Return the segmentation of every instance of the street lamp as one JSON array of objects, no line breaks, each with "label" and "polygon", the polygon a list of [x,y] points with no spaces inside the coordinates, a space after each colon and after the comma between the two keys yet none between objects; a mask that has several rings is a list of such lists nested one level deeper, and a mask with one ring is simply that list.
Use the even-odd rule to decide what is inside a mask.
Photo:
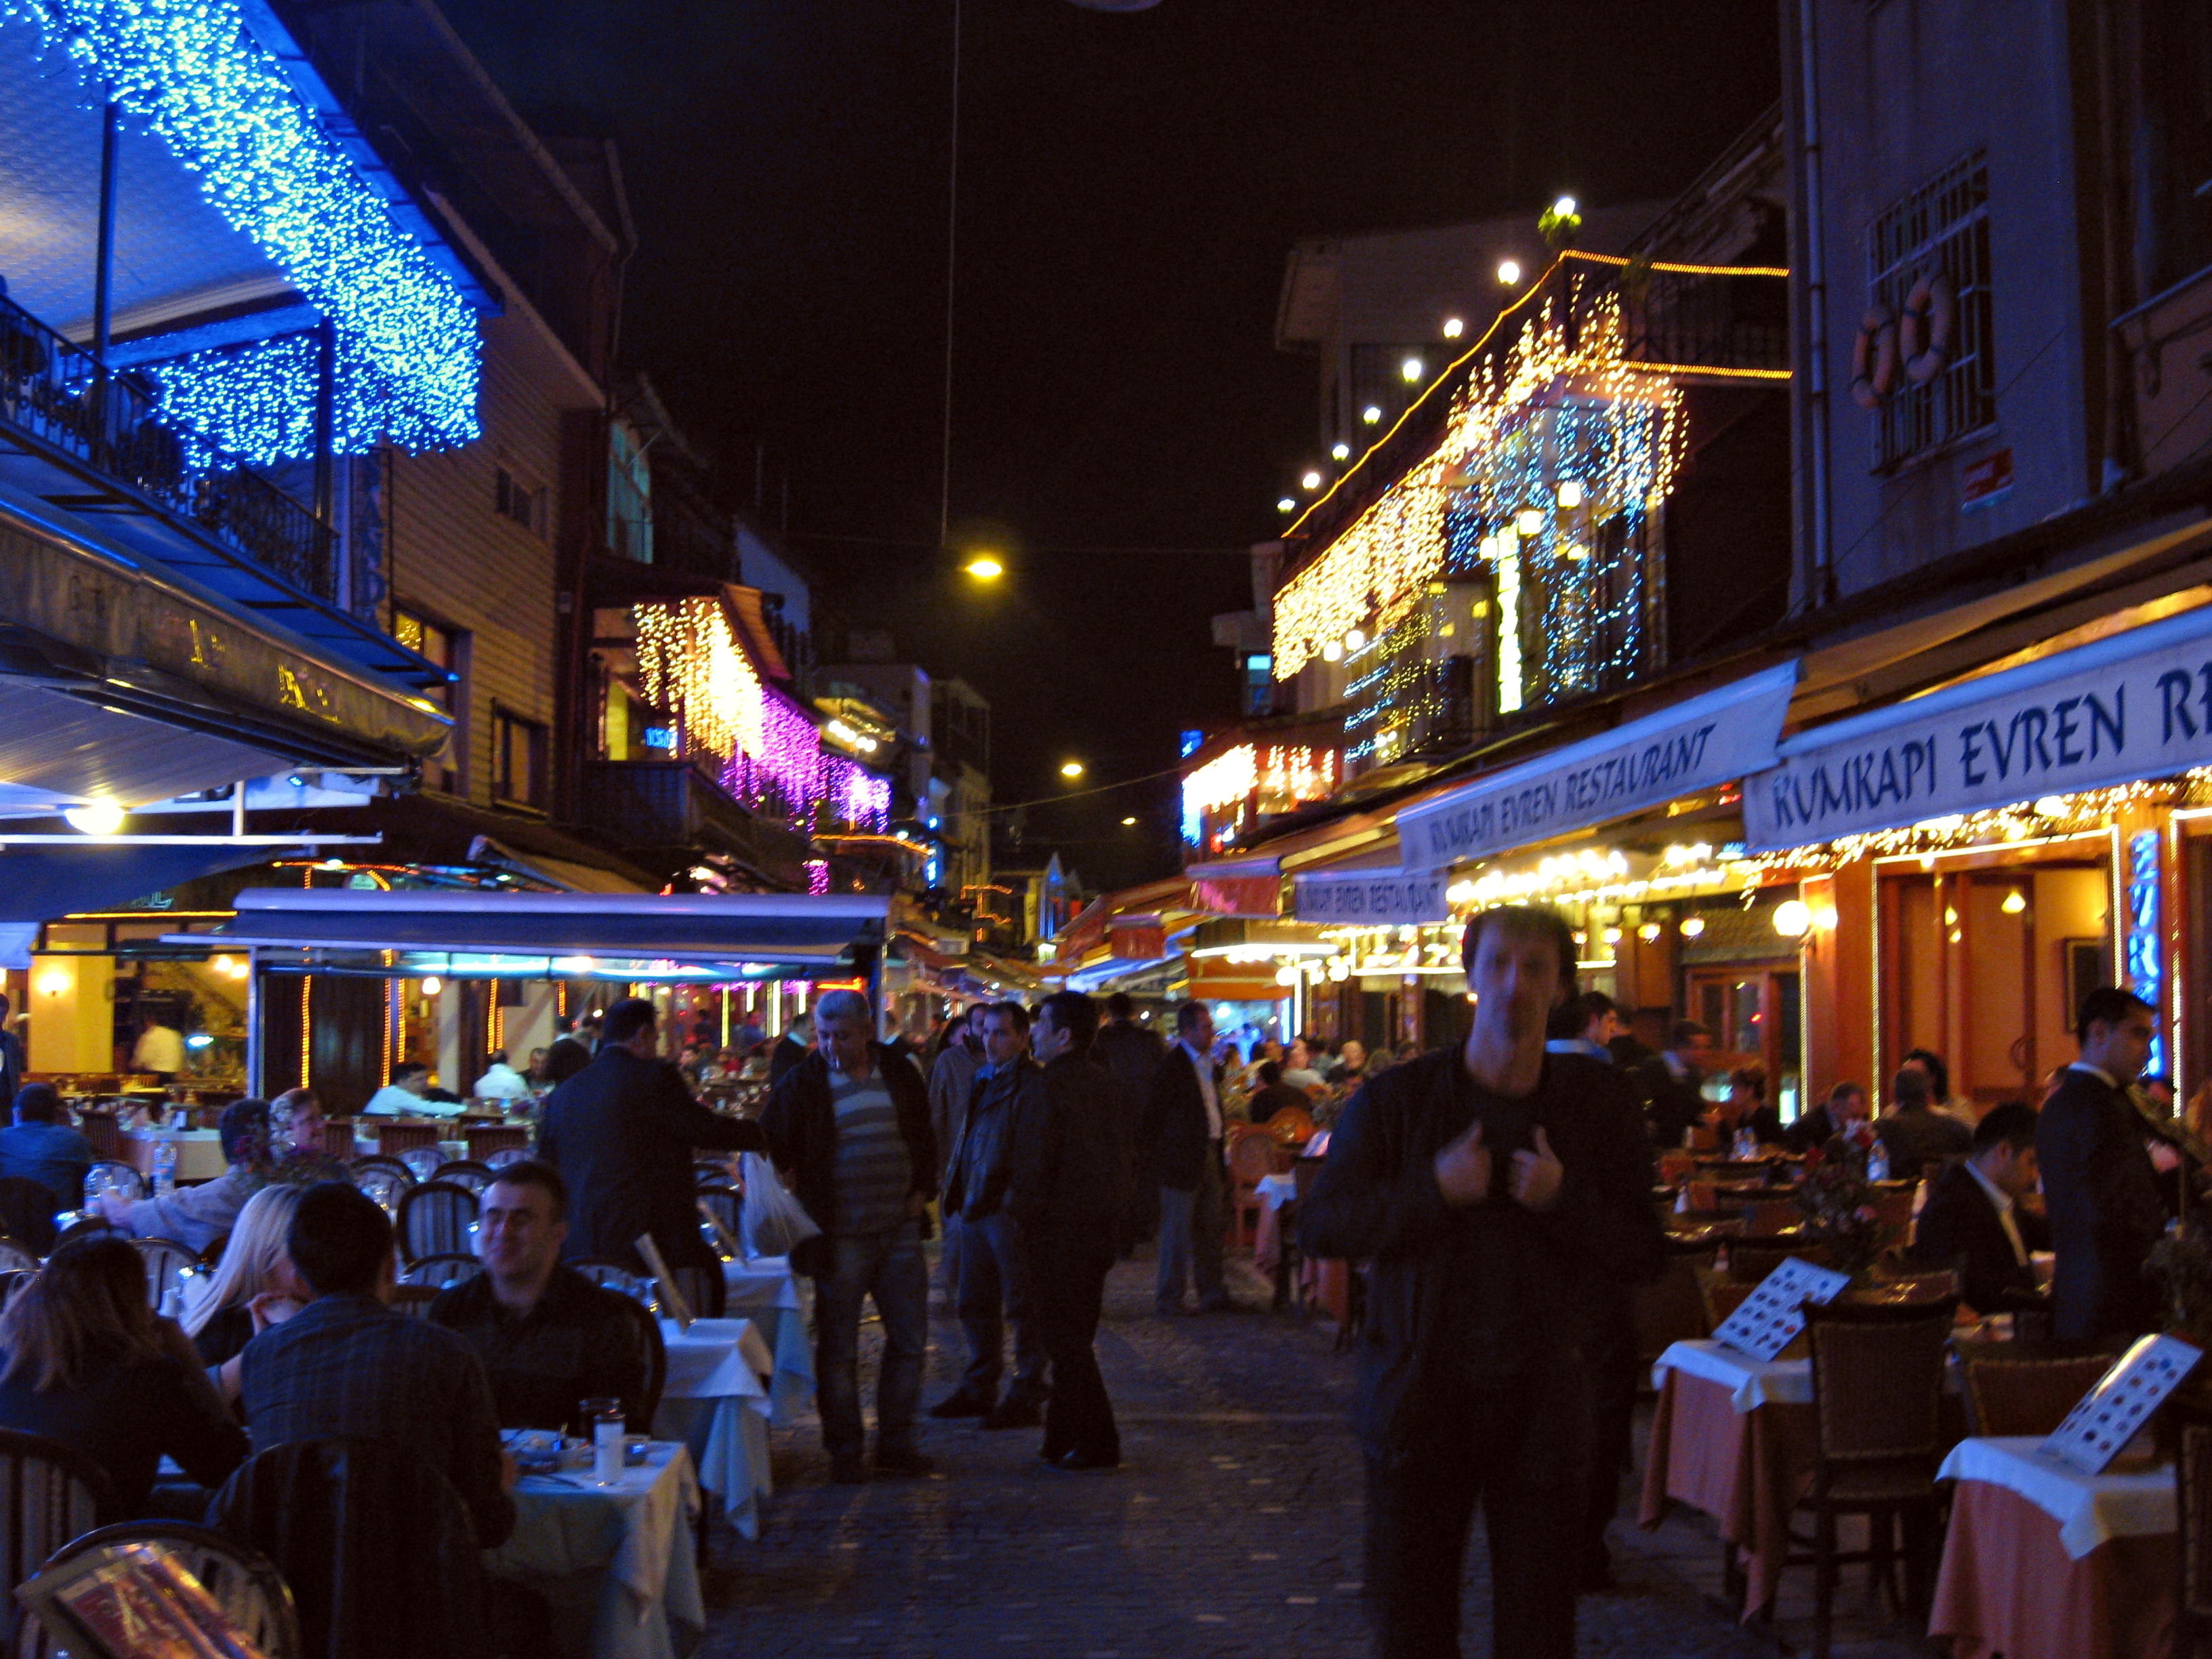
[{"label": "street lamp", "polygon": [[981,580],[994,580],[1003,575],[1005,568],[1001,561],[988,554],[974,557],[964,568],[966,573]]}]

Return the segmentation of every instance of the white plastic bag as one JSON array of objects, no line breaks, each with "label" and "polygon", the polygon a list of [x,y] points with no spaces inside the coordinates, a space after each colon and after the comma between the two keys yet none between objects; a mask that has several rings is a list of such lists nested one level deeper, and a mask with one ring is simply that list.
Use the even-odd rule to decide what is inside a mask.
[{"label": "white plastic bag", "polygon": [[743,1190],[740,1222],[744,1247],[752,1257],[787,1257],[805,1240],[819,1236],[820,1230],[800,1203],[787,1190],[767,1155],[750,1151],[741,1155]]}]

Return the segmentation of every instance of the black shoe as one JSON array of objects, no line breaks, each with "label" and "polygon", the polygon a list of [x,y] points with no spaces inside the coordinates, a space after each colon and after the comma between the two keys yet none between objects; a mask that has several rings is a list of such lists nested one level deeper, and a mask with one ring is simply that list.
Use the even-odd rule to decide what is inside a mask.
[{"label": "black shoe", "polygon": [[927,1410],[927,1415],[936,1419],[951,1419],[988,1416],[994,1407],[992,1400],[981,1397],[963,1388]]},{"label": "black shoe", "polygon": [[846,1485],[866,1483],[870,1477],[868,1467],[863,1455],[859,1451],[839,1451],[832,1453],[830,1480],[834,1484]]},{"label": "black shoe", "polygon": [[981,1425],[985,1431],[1042,1426],[1042,1413],[1037,1403],[1028,1398],[1010,1395],[985,1415]]},{"label": "black shoe", "polygon": [[1117,1453],[1096,1452],[1078,1449],[1054,1461],[1053,1467],[1067,1472],[1078,1472],[1115,1468],[1118,1467],[1120,1460]]},{"label": "black shoe", "polygon": [[877,1474],[908,1477],[927,1476],[935,1469],[935,1461],[913,1449],[878,1449],[873,1467]]}]

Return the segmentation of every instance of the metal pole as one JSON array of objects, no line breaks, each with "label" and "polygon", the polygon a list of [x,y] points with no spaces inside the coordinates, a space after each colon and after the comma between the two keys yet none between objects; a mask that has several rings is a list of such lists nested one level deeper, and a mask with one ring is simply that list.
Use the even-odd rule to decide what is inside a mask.
[{"label": "metal pole", "polygon": [[264,1017],[263,976],[256,947],[247,946],[248,970],[246,982],[247,1004],[246,1013],[246,1092],[250,1097],[264,1098],[263,1079],[266,1040],[262,1028]]},{"label": "metal pole", "polygon": [[232,811],[232,832],[234,837],[243,838],[246,833],[246,798],[249,780],[240,779],[234,783]]},{"label": "metal pole", "polygon": [[334,325],[326,317],[317,326],[317,380],[313,436],[314,446],[313,507],[318,522],[327,530],[332,523],[335,501],[334,444],[336,358]]},{"label": "metal pole", "polygon": [[99,444],[104,447],[109,436],[107,363],[112,326],[112,287],[119,129],[118,104],[111,98],[103,106],[94,280],[93,353],[95,365],[94,412]]}]

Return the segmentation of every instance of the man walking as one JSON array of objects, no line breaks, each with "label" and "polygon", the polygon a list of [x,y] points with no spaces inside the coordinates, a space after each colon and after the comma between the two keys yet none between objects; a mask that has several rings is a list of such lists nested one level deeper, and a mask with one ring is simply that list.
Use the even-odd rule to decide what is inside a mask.
[{"label": "man walking", "polygon": [[1477,914],[1466,928],[1462,956],[1475,1006],[1467,1042],[1398,1065],[1360,1092],[1340,1117],[1303,1222],[1309,1256],[1370,1260],[1367,1328],[1355,1422],[1367,1457],[1368,1579],[1382,1659],[1426,1659],[1456,1654],[1462,1559],[1475,1504],[1483,1504],[1492,1560],[1495,1652],[1518,1659],[1571,1659],[1589,1430],[1587,1307],[1593,1286],[1654,1277],[1663,1261],[1663,1240],[1649,1202],[1649,1162],[1628,1122],[1635,1107],[1624,1080],[1592,1062],[1545,1054],[1547,1018],[1574,992],[1575,945],[1566,922],[1550,911],[1505,907]]},{"label": "man walking", "polygon": [[[959,1144],[950,1163],[940,1208],[961,1237],[957,1307],[971,1358],[960,1389],[930,1411],[936,1418],[981,1417],[990,1430],[1038,1424],[1046,1389],[1044,1351],[1033,1322],[1018,1255],[1016,1223],[1006,1205],[1017,1128],[1025,1088],[1038,1069],[1027,1054],[1030,1022],[1018,1003],[990,1005],[982,1017],[986,1062],[975,1077]],[[1015,1376],[1003,1401],[997,1397],[1003,1366],[1004,1325],[1010,1321],[1014,1332]]]},{"label": "man walking", "polygon": [[[930,1072],[928,1090],[933,1131],[943,1164],[939,1172],[940,1193],[944,1190],[951,1161],[958,1149],[968,1098],[977,1071],[984,1062],[983,1021],[990,1004],[976,1003],[961,1016]],[[939,1299],[957,1304],[959,1279],[959,1227],[951,1212],[939,1206],[945,1223],[935,1281]]]},{"label": "man walking", "polygon": [[2045,1103],[2038,1119],[2035,1140],[2057,1262],[2052,1286],[2055,1335],[2063,1341],[2137,1334],[2158,1328],[2161,1310],[2157,1285],[2144,1273],[2144,1261],[2164,1231],[2166,1217],[2142,1123],[2124,1091],[2146,1064],[2155,1030],[2151,1006],[2130,992],[2109,985],[2089,992],[2080,1006],[2076,1032],[2081,1052]]},{"label": "man walking", "polygon": [[920,1476],[934,1467],[915,1445],[915,1427],[927,1340],[927,1271],[922,1249],[926,1206],[936,1193],[938,1164],[926,1084],[914,1062],[872,1040],[873,1016],[866,999],[854,991],[832,991],[821,997],[812,1018],[818,1046],[795,1066],[771,1093],[761,1121],[772,1158],[823,1234],[803,1247],[795,1263],[815,1278],[817,1288],[816,1367],[818,1410],[835,1481],[849,1484],[868,1479],[858,1382],[859,1326],[864,1300],[873,1299],[885,1340],[878,1379],[875,1473]]},{"label": "man walking", "polygon": [[1155,1310],[1164,1316],[1182,1312],[1185,1283],[1194,1282],[1200,1312],[1218,1311],[1231,1305],[1224,1279],[1223,1237],[1225,1224],[1222,1158],[1224,1124],[1219,1102],[1220,1070],[1212,1059],[1214,1030],[1211,1011],[1195,999],[1182,1004],[1177,1012],[1178,1041],[1162,1062],[1152,1082],[1142,1136],[1152,1178],[1158,1188],[1160,1214]]},{"label": "man walking", "polygon": [[1158,1224],[1158,1189],[1155,1183],[1139,1171],[1141,1117],[1167,1047],[1159,1033],[1136,1020],[1134,1002],[1127,994],[1116,992],[1105,1000],[1106,1018],[1093,1042],[1093,1056],[1108,1068],[1117,1083],[1122,1110],[1129,1115],[1122,1139],[1132,1162],[1129,1174],[1134,1194],[1125,1210],[1120,1253],[1128,1255],[1137,1241],[1153,1237]]},{"label": "man walking", "polygon": [[1638,1066],[1632,1080],[1644,1102],[1652,1137],[1656,1145],[1666,1149],[1681,1146],[1686,1131],[1701,1121],[1708,1104],[1701,1092],[1705,1067],[1711,1062],[1714,1047],[1710,1029],[1693,1021],[1681,1020],[1671,1027],[1668,1048]]},{"label": "man walking", "polygon": [[1115,1242],[1130,1190],[1125,1112],[1113,1074],[1092,1058],[1097,1005],[1079,992],[1060,992],[1046,999],[1039,1011],[1031,1045],[1042,1066],[1026,1081],[1018,1127],[1008,1207],[1017,1224],[1030,1286],[1030,1311],[1053,1372],[1041,1458],[1068,1471],[1110,1468],[1120,1462],[1118,1433],[1094,1348],[1106,1275],[1116,1254]]},{"label": "man walking", "polygon": [[761,1127],[748,1120],[720,1115],[696,1102],[676,1065],[659,1057],[656,1012],[651,1001],[634,997],[616,1003],[605,1018],[599,1047],[589,1065],[555,1089],[545,1103],[538,1136],[537,1158],[556,1169],[567,1191],[568,1229],[561,1258],[614,1261],[640,1273],[648,1268],[635,1242],[648,1233],[672,1273],[689,1268],[720,1274],[720,1263],[701,1234],[692,1162],[695,1148],[761,1151],[767,1143]]}]

